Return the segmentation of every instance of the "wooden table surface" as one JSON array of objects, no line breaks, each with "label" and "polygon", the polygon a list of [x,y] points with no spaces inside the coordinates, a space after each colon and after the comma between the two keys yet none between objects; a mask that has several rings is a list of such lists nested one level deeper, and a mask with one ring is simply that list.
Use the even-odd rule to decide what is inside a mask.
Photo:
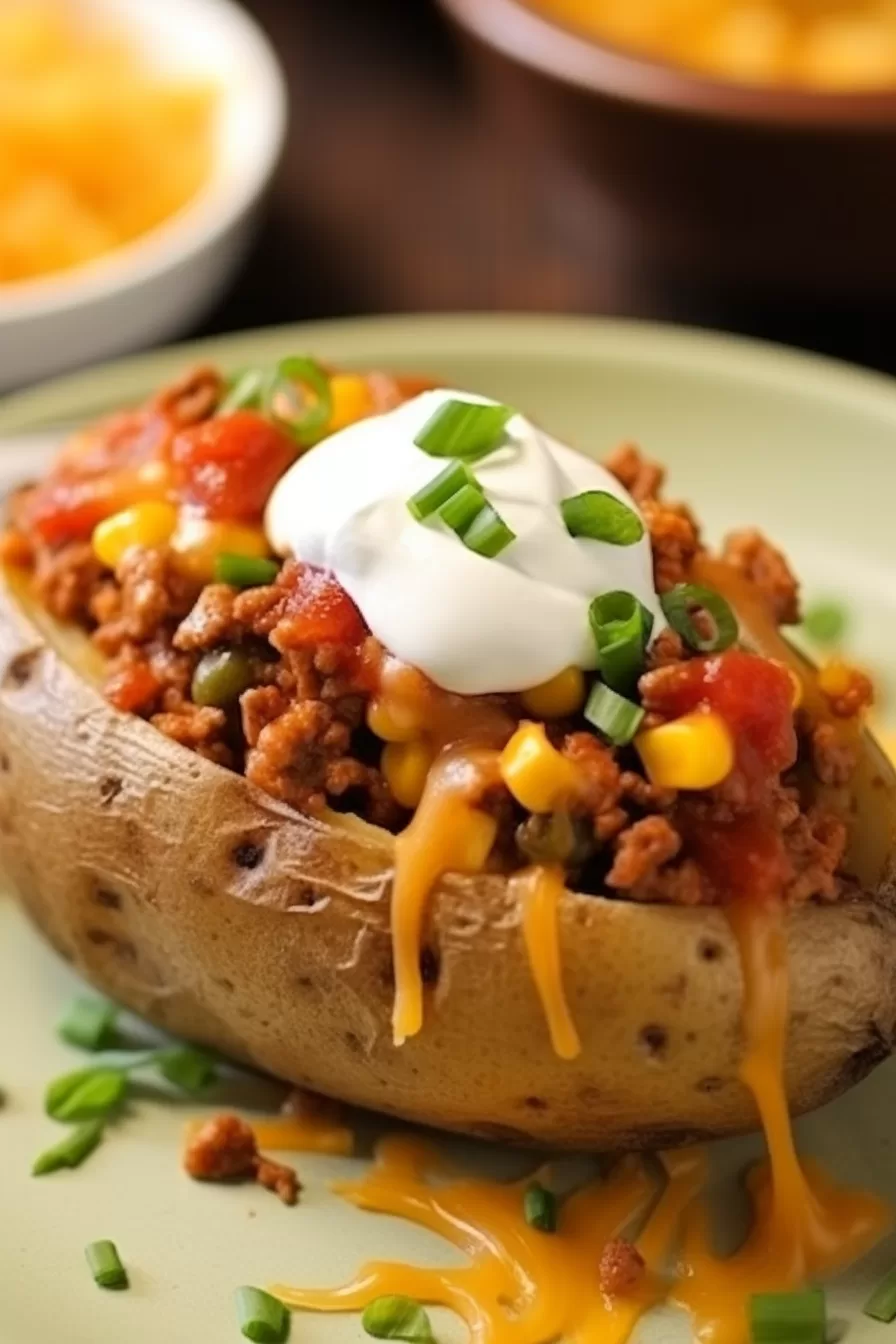
[{"label": "wooden table surface", "polygon": [[823,306],[757,311],[731,307],[691,292],[685,279],[658,292],[613,247],[592,195],[568,175],[546,184],[530,170],[525,143],[498,150],[453,36],[426,0],[245,0],[272,38],[286,70],[291,96],[291,133],[261,234],[237,283],[200,330],[211,333],[303,319],[377,312],[460,310],[567,311],[663,318],[738,331],[797,344],[896,372],[896,313],[830,311]]}]

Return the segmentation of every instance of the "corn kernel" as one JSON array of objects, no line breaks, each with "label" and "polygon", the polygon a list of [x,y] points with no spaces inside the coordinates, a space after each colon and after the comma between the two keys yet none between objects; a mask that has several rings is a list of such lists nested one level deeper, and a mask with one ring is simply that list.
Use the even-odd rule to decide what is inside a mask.
[{"label": "corn kernel", "polygon": [[330,379],[330,389],[332,400],[332,411],[327,432],[333,433],[371,415],[374,409],[370,388],[367,379],[360,375],[346,374],[337,374]]},{"label": "corn kernel", "polygon": [[409,743],[420,737],[421,725],[418,717],[409,707],[399,702],[382,699],[374,699],[368,705],[366,717],[368,727],[381,740],[388,743]]},{"label": "corn kernel", "polygon": [[586,688],[584,675],[580,668],[570,666],[549,680],[522,693],[521,700],[527,712],[540,719],[549,719],[565,717],[574,714],[581,709],[585,699]]},{"label": "corn kernel", "polygon": [[92,533],[92,547],[97,558],[107,567],[114,570],[127,550],[136,546],[150,548],[161,546],[168,542],[177,524],[177,512],[173,505],[159,501],[145,501],[115,514],[98,524]]},{"label": "corn kernel", "polygon": [[433,751],[429,743],[423,740],[411,742],[390,742],[384,747],[381,758],[381,769],[394,797],[404,807],[413,809],[419,804],[434,757]]},{"label": "corn kernel", "polygon": [[500,757],[500,770],[503,781],[521,806],[534,813],[548,813],[566,804],[575,792],[578,784],[578,773],[572,763],[551,745],[541,724],[522,723],[509,742]]},{"label": "corn kernel", "polygon": [[836,699],[846,694],[853,682],[854,672],[850,666],[840,660],[832,660],[822,667],[818,674],[818,686],[829,699]]},{"label": "corn kernel", "polygon": [[271,551],[264,533],[260,528],[242,524],[210,520],[199,517],[186,517],[180,521],[170,543],[176,567],[184,575],[204,584],[213,580],[216,560],[220,554],[229,554],[252,557],[268,557]]},{"label": "corn kernel", "polygon": [[635,744],[651,783],[660,788],[691,790],[704,790],[719,784],[730,774],[735,762],[733,737],[724,720],[713,712],[697,711],[657,727],[644,731],[635,738]]}]

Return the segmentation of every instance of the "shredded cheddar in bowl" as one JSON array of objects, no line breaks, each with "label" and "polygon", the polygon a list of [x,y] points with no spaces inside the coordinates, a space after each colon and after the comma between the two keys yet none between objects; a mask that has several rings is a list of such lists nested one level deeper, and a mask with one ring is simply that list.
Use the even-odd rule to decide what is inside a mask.
[{"label": "shredded cheddar in bowl", "polygon": [[557,19],[604,40],[722,78],[745,82],[793,85],[822,90],[850,92],[896,85],[896,4],[891,0],[532,0],[535,6]]},{"label": "shredded cheddar in bowl", "polygon": [[211,173],[215,90],[207,84],[153,70],[127,35],[94,26],[79,6],[59,0],[5,0],[0,7],[0,284],[24,280],[87,263],[142,235],[173,215],[193,198]]}]

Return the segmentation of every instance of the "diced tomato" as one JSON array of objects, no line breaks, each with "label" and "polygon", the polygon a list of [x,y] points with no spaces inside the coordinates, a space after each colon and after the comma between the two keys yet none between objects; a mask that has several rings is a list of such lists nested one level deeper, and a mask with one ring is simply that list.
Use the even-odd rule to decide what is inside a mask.
[{"label": "diced tomato", "polygon": [[752,781],[775,777],[795,763],[797,744],[793,714],[793,684],[788,672],[780,665],[757,655],[738,650],[731,650],[719,655],[691,660],[676,667],[675,676],[662,686],[661,699],[652,705],[669,717],[679,717],[703,705],[709,706],[727,722],[735,739],[738,766]]},{"label": "diced tomato", "polygon": [[739,810],[728,820],[708,820],[698,811],[693,826],[685,821],[689,845],[721,893],[755,899],[779,897],[792,871],[774,813],[774,795],[781,773],[793,765],[798,754],[793,711],[793,684],[787,669],[765,658],[737,649],[719,655],[690,660],[677,666],[650,705],[670,717],[678,717],[706,705],[718,713],[728,724],[735,742],[736,768],[729,786],[739,798]]},{"label": "diced tomato", "polygon": [[134,713],[149,709],[161,689],[160,683],[151,669],[146,663],[138,662],[127,666],[112,675],[105,684],[104,691],[106,697],[112,705],[123,712]]},{"label": "diced tomato", "polygon": [[787,856],[779,830],[773,818],[764,811],[760,810],[736,817],[727,823],[701,821],[688,829],[688,842],[718,890],[730,898],[778,899],[792,874],[792,866]]},{"label": "diced tomato", "polygon": [[211,519],[256,521],[260,519],[272,489],[295,457],[295,445],[284,432],[255,412],[239,411],[231,415],[213,418],[183,431],[175,437],[171,449],[176,485],[183,499]]},{"label": "diced tomato", "polygon": [[104,519],[142,500],[165,498],[167,493],[167,469],[164,463],[159,462],[141,467],[111,471],[96,477],[80,478],[64,475],[49,477],[32,491],[24,505],[24,520],[50,545],[59,545],[72,541],[89,539],[96,525]]},{"label": "diced tomato", "polygon": [[331,575],[309,566],[297,567],[295,584],[290,591],[283,616],[277,626],[277,643],[280,648],[294,648],[327,643],[357,646],[363,641],[367,632],[362,618],[352,599]]}]

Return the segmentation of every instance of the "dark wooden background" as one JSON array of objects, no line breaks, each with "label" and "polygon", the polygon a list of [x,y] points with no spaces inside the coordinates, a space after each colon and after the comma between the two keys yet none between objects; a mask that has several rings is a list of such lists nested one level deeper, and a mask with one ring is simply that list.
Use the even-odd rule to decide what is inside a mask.
[{"label": "dark wooden background", "polygon": [[262,231],[242,275],[201,331],[218,332],[309,318],[379,312],[458,310],[568,311],[666,318],[783,340],[896,372],[896,313],[829,309],[822,305],[739,310],[689,290],[686,276],[660,292],[628,265],[591,194],[574,177],[533,172],[525,143],[497,146],[457,43],[428,0],[245,0],[272,39],[286,70],[291,94],[291,133]]}]

